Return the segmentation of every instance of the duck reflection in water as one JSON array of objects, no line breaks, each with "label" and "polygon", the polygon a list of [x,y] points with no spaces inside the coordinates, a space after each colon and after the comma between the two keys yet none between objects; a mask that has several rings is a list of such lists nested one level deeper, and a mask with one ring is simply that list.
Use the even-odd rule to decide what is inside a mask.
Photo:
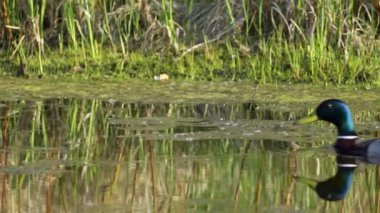
[{"label": "duck reflection in water", "polygon": [[341,156],[337,156],[336,163],[337,161],[337,170],[336,174],[332,177],[326,180],[322,181],[318,181],[310,178],[295,176],[294,178],[298,180],[299,182],[307,184],[311,188],[317,193],[320,198],[330,201],[335,201],[342,200],[347,194],[353,183],[354,171],[357,167],[356,159],[351,157]]}]

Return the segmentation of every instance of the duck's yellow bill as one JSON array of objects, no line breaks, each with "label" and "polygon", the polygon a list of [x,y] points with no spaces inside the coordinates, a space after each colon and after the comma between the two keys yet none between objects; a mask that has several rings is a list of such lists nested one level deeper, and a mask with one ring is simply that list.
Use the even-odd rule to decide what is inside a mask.
[{"label": "duck's yellow bill", "polygon": [[313,189],[315,189],[318,183],[319,182],[311,178],[301,177],[297,176],[293,176],[293,178],[294,178],[298,181],[302,183],[307,185],[308,186]]},{"label": "duck's yellow bill", "polygon": [[308,124],[318,120],[318,115],[317,117],[316,113],[314,113],[310,115],[299,120],[294,123],[296,124]]}]

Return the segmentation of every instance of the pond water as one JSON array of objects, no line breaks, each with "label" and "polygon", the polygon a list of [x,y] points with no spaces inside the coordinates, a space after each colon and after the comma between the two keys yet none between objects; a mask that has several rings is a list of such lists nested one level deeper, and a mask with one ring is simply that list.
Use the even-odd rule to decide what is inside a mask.
[{"label": "pond water", "polygon": [[[335,140],[336,131],[333,126],[322,122],[301,126],[293,125],[294,121],[312,112],[320,101],[327,98],[341,98],[350,104],[359,133],[364,139],[380,136],[380,89],[352,88],[317,88],[309,86],[257,86],[249,82],[190,83],[186,82],[96,81],[20,80],[2,79],[0,86],[0,122],[2,129],[0,156],[0,196],[1,212],[248,212],[380,212],[380,171],[378,165],[362,164],[353,171],[337,168],[336,156],[331,147]],[[348,183],[347,195],[334,202],[321,199],[311,186],[316,183],[310,179],[321,181],[334,177],[339,181],[342,175],[353,179],[352,185]]]}]

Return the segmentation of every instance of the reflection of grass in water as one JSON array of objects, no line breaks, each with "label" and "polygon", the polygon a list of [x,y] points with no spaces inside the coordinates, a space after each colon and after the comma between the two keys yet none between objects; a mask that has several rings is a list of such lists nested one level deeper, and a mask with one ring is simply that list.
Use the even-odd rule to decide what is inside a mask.
[{"label": "reflection of grass in water", "polygon": [[[2,186],[7,186],[12,183],[11,187],[5,191],[9,196],[1,197],[9,207],[18,208],[29,202],[36,211],[50,208],[54,210],[65,208],[69,211],[92,208],[103,210],[117,209],[121,211],[127,208],[167,211],[178,211],[192,209],[196,211],[230,211],[236,206],[236,210],[243,211],[247,209],[262,210],[323,210],[333,211],[342,210],[349,211],[361,207],[365,211],[374,211],[379,195],[376,184],[378,173],[372,166],[356,172],[353,188],[343,203],[326,203],[319,200],[316,194],[302,184],[298,184],[290,177],[295,174],[325,179],[334,174],[335,166],[333,157],[322,153],[295,151],[270,151],[276,147],[275,143],[263,150],[266,141],[252,141],[246,154],[245,144],[249,142],[233,139],[227,139],[215,141],[205,140],[189,142],[182,142],[171,139],[146,141],[145,136],[153,133],[149,126],[134,127],[120,124],[117,129],[108,122],[110,117],[133,119],[152,117],[179,116],[223,117],[234,119],[252,115],[246,114],[244,106],[238,104],[229,106],[209,105],[200,113],[199,105],[169,104],[131,104],[119,102],[105,102],[94,100],[70,99],[54,99],[40,102],[12,103],[7,104],[11,111],[20,111],[9,120],[10,150],[7,161],[9,165],[19,166],[20,174],[7,173]],[[46,168],[45,172],[30,174],[30,164]],[[358,114],[357,120],[369,121],[375,112]],[[287,117],[275,111],[270,119],[279,120],[286,119]],[[163,126],[161,131],[171,134],[175,134],[175,128]],[[255,121],[265,119],[265,115],[258,115]],[[193,127],[186,127],[183,131],[191,131]],[[131,138],[121,137],[124,135],[135,135]],[[13,200],[14,193],[19,194]],[[58,175],[55,171],[63,171]],[[261,113],[268,114],[268,110]],[[45,162],[50,159],[50,164]]]}]

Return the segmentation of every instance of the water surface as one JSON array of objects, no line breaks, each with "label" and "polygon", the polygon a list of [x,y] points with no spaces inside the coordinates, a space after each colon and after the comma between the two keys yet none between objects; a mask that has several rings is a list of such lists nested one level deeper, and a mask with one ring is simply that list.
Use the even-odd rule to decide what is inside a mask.
[{"label": "water surface", "polygon": [[323,211],[364,212],[379,212],[380,190],[379,186],[380,174],[377,165],[361,165],[355,171],[353,184],[343,201],[331,202],[320,199],[314,191],[293,177],[299,176],[321,180],[334,176],[336,169],[335,155],[330,145],[334,142],[336,132],[330,124],[322,123],[300,126],[293,125],[293,121],[310,113],[321,100],[328,98],[341,98],[348,102],[352,108],[358,131],[364,139],[380,135],[380,121],[379,89],[353,88],[321,88],[302,86],[258,86],[248,82],[204,82],[190,83],[186,82],[96,81],[21,80],[3,79],[0,85],[0,121],[2,127],[0,181],[1,212],[211,212],[319,212]]}]

